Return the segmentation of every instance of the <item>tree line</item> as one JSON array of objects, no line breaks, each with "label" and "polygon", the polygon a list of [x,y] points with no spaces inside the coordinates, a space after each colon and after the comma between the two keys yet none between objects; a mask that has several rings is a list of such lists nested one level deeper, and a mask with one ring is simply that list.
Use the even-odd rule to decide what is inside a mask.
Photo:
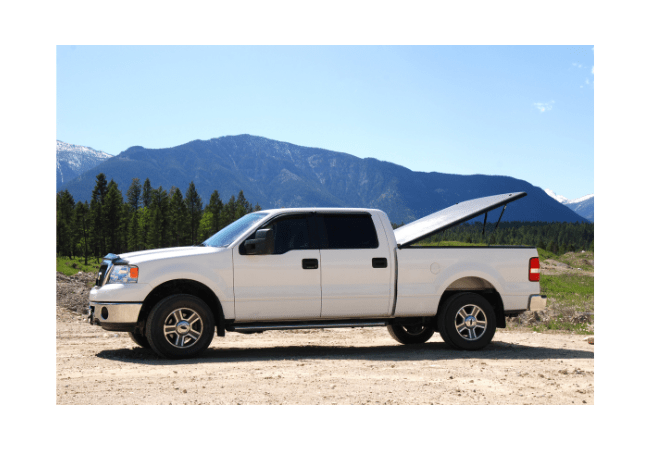
[{"label": "tree line", "polygon": [[[108,181],[101,172],[97,177],[90,202],[76,202],[67,190],[57,193],[56,206],[56,251],[59,256],[77,257],[84,256],[87,264],[88,257],[100,258],[110,252],[119,253],[149,249],[193,245],[200,243],[221,229],[248,213],[262,209],[257,203],[254,207],[246,200],[242,190],[236,198],[233,194],[227,203],[223,203],[217,190],[212,193],[208,204],[204,207],[193,181],[189,184],[184,197],[179,187],[173,187],[167,192],[161,186],[154,190],[148,178],[141,184],[139,178],[134,178],[124,198],[115,181]],[[514,221],[500,223],[496,231],[493,223],[488,223],[483,234],[483,222],[467,222],[418,242],[434,244],[440,241],[455,241],[495,245],[527,245],[545,249],[556,254],[563,254],[569,251],[594,250],[594,223],[526,222]],[[394,228],[401,226],[393,224]]]},{"label": "tree line", "polygon": [[511,222],[501,222],[496,229],[494,223],[487,223],[483,234],[483,222],[465,222],[421,241],[419,243],[435,244],[439,241],[453,241],[471,243],[487,244],[489,239],[489,245],[523,245],[539,247],[558,255],[571,251],[594,250],[594,223],[581,222],[570,223],[566,222],[529,222],[513,221]]},{"label": "tree line", "polygon": [[246,199],[242,191],[224,204],[217,189],[212,194],[205,208],[193,182],[189,184],[184,196],[178,186],[166,191],[161,187],[153,189],[148,178],[141,184],[139,178],[133,178],[125,200],[114,179],[108,182],[104,174],[100,172],[97,176],[90,203],[75,200],[67,190],[57,193],[56,206],[56,251],[59,256],[77,257],[84,256],[87,265],[88,256],[99,258],[110,252],[119,253],[148,249],[193,245],[203,241],[221,229],[248,213],[262,209],[258,204],[252,206]]}]

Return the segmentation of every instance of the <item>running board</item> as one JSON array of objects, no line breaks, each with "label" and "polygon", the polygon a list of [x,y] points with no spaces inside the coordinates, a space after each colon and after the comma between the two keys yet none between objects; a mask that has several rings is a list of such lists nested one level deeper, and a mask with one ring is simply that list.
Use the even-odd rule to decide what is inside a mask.
[{"label": "running board", "polygon": [[361,327],[372,327],[385,326],[389,323],[385,320],[381,321],[348,320],[346,321],[298,322],[255,323],[241,324],[233,324],[226,326],[226,330],[231,332],[250,333],[275,330],[315,329],[332,328]]}]

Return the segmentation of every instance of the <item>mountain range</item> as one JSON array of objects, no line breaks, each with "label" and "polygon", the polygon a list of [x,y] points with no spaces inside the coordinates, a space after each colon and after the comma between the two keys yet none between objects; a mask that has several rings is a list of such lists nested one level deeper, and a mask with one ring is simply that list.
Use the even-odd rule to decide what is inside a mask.
[{"label": "mountain range", "polygon": [[112,157],[110,154],[87,147],[83,146],[73,145],[57,140],[56,154],[57,154],[57,174],[56,183],[58,192],[62,185],[89,170],[95,167],[102,162]]},{"label": "mountain range", "polygon": [[[130,148],[113,157],[104,160],[96,166],[56,189],[68,189],[76,201],[90,200],[97,176],[102,171],[109,180],[114,178],[124,196],[133,178],[139,178],[141,183],[148,177],[154,189],[161,185],[165,191],[176,185],[184,193],[192,180],[205,205],[214,189],[218,190],[224,202],[241,190],[252,204],[258,203],[263,209],[283,207],[356,207],[377,208],[385,211],[393,223],[406,223],[462,201],[485,196],[522,191],[528,192],[528,196],[509,205],[503,219],[510,221],[578,222],[586,220],[547,195],[542,189],[522,180],[507,176],[485,175],[458,175],[433,172],[417,172],[396,164],[371,158],[360,158],[345,153],[301,146],[250,135],[238,135],[189,142],[175,147],[162,149],[149,149],[138,146]],[[500,211],[493,211],[487,219],[494,222],[498,219]]]},{"label": "mountain range", "polygon": [[570,200],[563,196],[555,194],[555,192],[549,189],[543,190],[552,198],[569,208],[581,216],[593,223],[594,221],[594,194],[587,195],[573,200]]}]

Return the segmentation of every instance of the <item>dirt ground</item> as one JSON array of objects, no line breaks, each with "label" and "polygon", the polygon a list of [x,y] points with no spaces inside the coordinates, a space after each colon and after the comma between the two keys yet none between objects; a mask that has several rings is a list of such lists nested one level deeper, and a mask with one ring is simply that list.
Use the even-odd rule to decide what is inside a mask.
[{"label": "dirt ground", "polygon": [[580,335],[498,331],[491,345],[479,352],[463,352],[449,349],[437,333],[427,344],[408,346],[400,345],[391,338],[385,328],[367,328],[293,331],[274,331],[250,335],[227,333],[225,338],[215,337],[210,347],[198,360],[172,361],[160,359],[151,351],[138,348],[125,333],[111,333],[81,321],[77,315],[59,309],[57,313],[57,404],[398,404],[594,404],[594,348]]}]

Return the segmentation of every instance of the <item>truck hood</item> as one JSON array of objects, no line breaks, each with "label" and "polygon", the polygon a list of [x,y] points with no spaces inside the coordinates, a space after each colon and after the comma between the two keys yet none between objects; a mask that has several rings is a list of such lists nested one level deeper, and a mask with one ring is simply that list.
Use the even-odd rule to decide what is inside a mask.
[{"label": "truck hood", "polygon": [[476,217],[499,207],[526,196],[527,192],[517,192],[485,197],[461,202],[412,222],[397,229],[394,232],[398,247],[402,247]]},{"label": "truck hood", "polygon": [[126,263],[135,265],[150,261],[182,257],[198,255],[202,255],[222,252],[228,250],[227,248],[205,247],[198,247],[189,246],[185,247],[180,247],[157,249],[132,252],[119,255],[112,255],[117,259]]}]

